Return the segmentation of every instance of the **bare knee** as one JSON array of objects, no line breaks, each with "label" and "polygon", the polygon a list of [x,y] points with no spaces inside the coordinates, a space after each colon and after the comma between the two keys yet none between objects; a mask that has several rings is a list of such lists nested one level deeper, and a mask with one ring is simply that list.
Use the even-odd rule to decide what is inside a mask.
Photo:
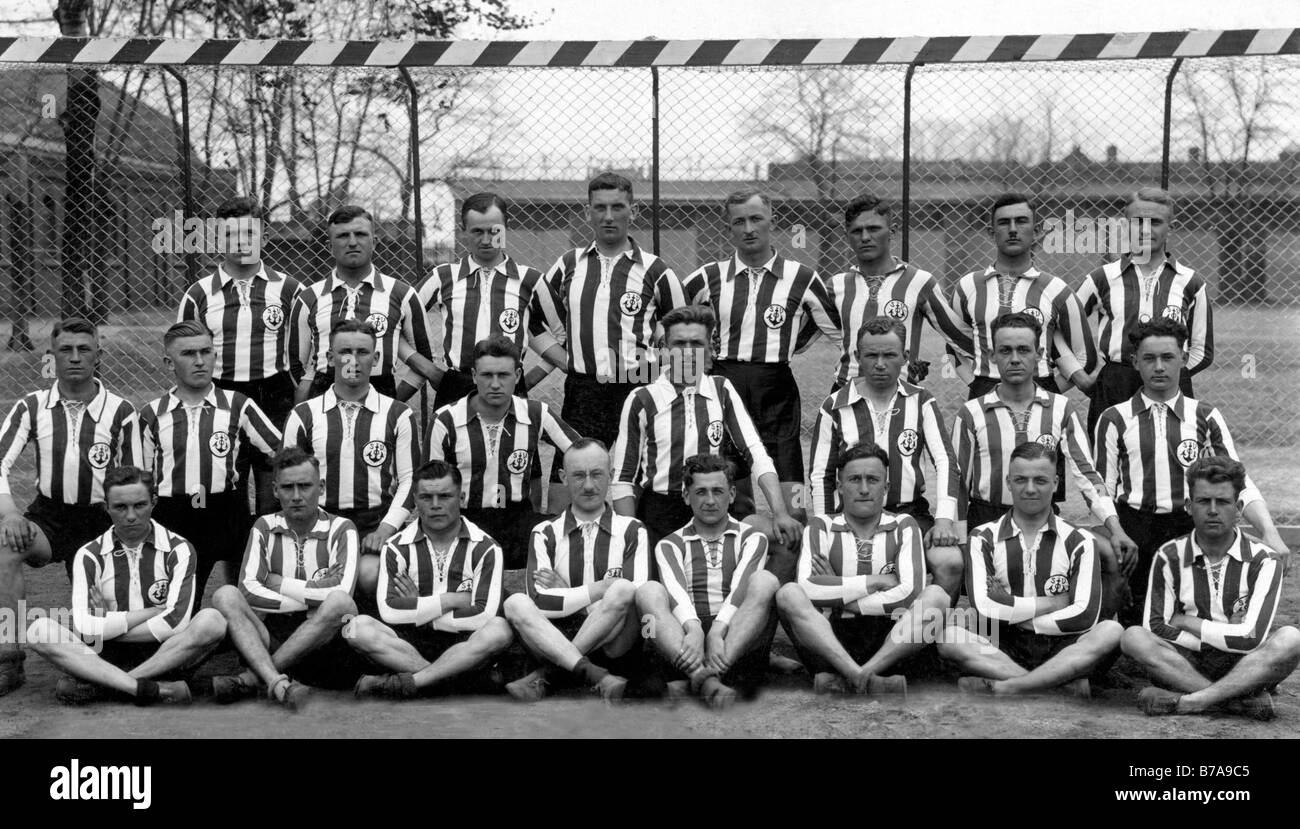
[{"label": "bare knee", "polygon": [[1280,661],[1291,660],[1300,658],[1300,630],[1292,626],[1284,626],[1274,631],[1265,644]]},{"label": "bare knee", "polygon": [[345,616],[357,614],[357,607],[351,596],[341,590],[335,590],[328,594],[319,607],[317,613],[334,624],[338,624]]},{"label": "bare knee", "polygon": [[212,608],[206,608],[201,610],[192,618],[189,626],[195,639],[204,645],[213,644],[222,640],[226,636],[227,625],[226,621],[219,611]]},{"label": "bare knee", "polygon": [[477,632],[486,648],[492,652],[502,651],[509,647],[515,637],[509,624],[505,619],[498,617],[493,617]]},{"label": "bare knee", "polygon": [[224,616],[228,616],[248,606],[239,588],[228,584],[220,587],[215,592],[212,599],[212,606],[221,612]]},{"label": "bare knee", "polygon": [[638,607],[644,611],[650,608],[666,602],[667,598],[667,591],[661,583],[653,581],[647,581],[637,587],[635,599]]},{"label": "bare knee", "polygon": [[1089,633],[1089,639],[1099,650],[1108,651],[1119,645],[1124,634],[1124,628],[1120,623],[1114,620],[1105,620],[1097,623]]},{"label": "bare knee", "polygon": [[780,587],[776,593],[776,601],[779,611],[785,615],[791,615],[800,612],[808,603],[808,598],[798,583],[791,582]]},{"label": "bare knee", "polygon": [[47,648],[67,639],[67,635],[59,625],[52,619],[44,615],[33,620],[26,630],[26,643],[38,653],[44,654]]},{"label": "bare knee", "polygon": [[506,618],[511,624],[517,624],[529,618],[537,612],[536,605],[528,595],[523,593],[517,593],[509,595],[503,605]]},{"label": "bare knee", "polygon": [[343,638],[354,648],[362,650],[372,650],[380,630],[380,623],[372,617],[367,615],[357,615],[344,626],[342,633]]},{"label": "bare knee", "polygon": [[1123,653],[1131,657],[1136,658],[1146,654],[1155,642],[1155,636],[1144,627],[1135,625],[1123,630],[1120,639],[1120,646]]},{"label": "bare knee", "polygon": [[947,590],[937,584],[931,584],[924,588],[918,598],[921,606],[929,608],[947,608],[950,604],[950,597]]},{"label": "bare knee", "polygon": [[629,580],[620,578],[615,580],[608,588],[604,596],[604,601],[611,606],[626,608],[634,601],[636,593],[636,586]]},{"label": "bare knee", "polygon": [[751,576],[746,587],[746,601],[754,600],[762,604],[767,604],[771,602],[781,587],[778,577],[770,571],[757,571]]}]

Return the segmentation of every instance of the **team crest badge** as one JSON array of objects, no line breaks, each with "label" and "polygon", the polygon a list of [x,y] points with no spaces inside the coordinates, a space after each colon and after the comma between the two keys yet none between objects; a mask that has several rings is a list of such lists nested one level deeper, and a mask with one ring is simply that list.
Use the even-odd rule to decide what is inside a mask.
[{"label": "team crest badge", "polygon": [[777,304],[771,304],[763,314],[764,323],[771,329],[777,329],[781,327],[785,324],[787,317],[786,309],[782,306]]},{"label": "team crest badge", "polygon": [[1054,436],[1050,434],[1043,434],[1037,438],[1036,442],[1048,450],[1051,451],[1056,449],[1057,442]]},{"label": "team crest badge", "polygon": [[388,454],[388,446],[382,441],[369,441],[364,447],[362,453],[363,459],[368,466],[377,467],[381,465],[386,461]]},{"label": "team crest badge", "polygon": [[905,320],[908,315],[908,310],[906,304],[899,300],[892,300],[885,305],[883,310],[884,315],[896,320]]},{"label": "team crest badge", "polygon": [[1249,606],[1249,596],[1241,596],[1233,603],[1232,610],[1233,615],[1245,612]]},{"label": "team crest badge", "polygon": [[1183,322],[1183,312],[1181,307],[1177,305],[1169,305],[1164,310],[1162,316],[1176,322]]},{"label": "team crest badge", "polygon": [[1060,595],[1066,593],[1069,589],[1069,581],[1067,577],[1063,575],[1053,575],[1045,582],[1045,591],[1050,595]]},{"label": "team crest badge", "polygon": [[278,305],[269,305],[264,308],[261,315],[261,319],[265,328],[271,331],[278,331],[284,323],[284,312],[282,306]]},{"label": "team crest badge", "polygon": [[519,449],[512,452],[507,460],[507,467],[510,472],[514,474],[521,474],[526,470],[529,464],[529,453],[525,450]]},{"label": "team crest badge", "polygon": [[318,568],[313,574],[311,580],[314,581],[320,581],[326,578],[329,572],[328,568]]},{"label": "team crest badge", "polygon": [[1151,319],[1151,315],[1145,312],[1141,312],[1139,316],[1139,321],[1142,323],[1148,323]]},{"label": "team crest badge", "polygon": [[889,562],[884,566],[880,572],[880,575],[886,575],[895,574],[898,570],[896,562]]},{"label": "team crest badge", "polygon": [[505,309],[500,314],[498,320],[499,325],[503,332],[510,334],[514,334],[518,329],[520,324],[520,315],[513,309]]},{"label": "team crest badge", "polygon": [[722,442],[724,431],[724,426],[722,420],[715,420],[710,422],[706,430],[706,436],[711,446],[716,447],[720,446]]},{"label": "team crest badge", "polygon": [[622,578],[622,567],[612,567],[607,569],[603,577],[604,578]]},{"label": "team crest badge", "polygon": [[464,579],[459,585],[456,592],[473,592],[473,579]]},{"label": "team crest badge", "polygon": [[1038,308],[1030,306],[1026,306],[1022,312],[1034,318],[1040,325],[1044,323],[1044,316]]},{"label": "team crest badge", "polygon": [[620,299],[620,308],[625,315],[634,315],[640,312],[644,306],[644,302],[640,293],[629,291],[624,293]]},{"label": "team crest badge", "polygon": [[917,448],[919,440],[918,434],[914,429],[904,429],[897,439],[897,447],[900,453],[906,456],[910,456],[914,454]]},{"label": "team crest badge", "polygon": [[1200,457],[1200,446],[1194,439],[1187,439],[1179,443],[1176,452],[1177,459],[1184,467],[1188,467]]},{"label": "team crest badge", "polygon": [[165,579],[159,579],[152,583],[147,592],[148,599],[156,606],[164,605],[167,597],[169,585],[169,580]]},{"label": "team crest badge", "polygon": [[375,331],[377,336],[382,337],[387,333],[388,327],[388,317],[381,313],[376,312],[368,315],[365,320]]},{"label": "team crest badge", "polygon": [[217,457],[224,457],[230,452],[232,444],[229,434],[223,431],[213,432],[208,441],[210,452]]},{"label": "team crest badge", "polygon": [[111,457],[111,448],[107,443],[101,442],[95,442],[87,451],[87,460],[93,468],[101,470],[107,467]]}]

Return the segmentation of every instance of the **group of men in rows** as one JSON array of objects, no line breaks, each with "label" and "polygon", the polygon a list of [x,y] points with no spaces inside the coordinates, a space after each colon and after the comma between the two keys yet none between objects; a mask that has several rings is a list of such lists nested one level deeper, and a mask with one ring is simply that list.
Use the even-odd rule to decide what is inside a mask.
[{"label": "group of men in rows", "polygon": [[[1121,645],[1165,687],[1142,693],[1147,713],[1197,710],[1226,701],[1260,717],[1272,713],[1267,691],[1300,662],[1300,635],[1290,626],[1271,631],[1286,550],[1216,408],[1190,397],[1190,377],[1213,358],[1212,318],[1204,281],[1164,249],[1173,206],[1163,190],[1140,189],[1127,205],[1136,252],[1091,274],[1079,292],[1033,267],[1035,215],[1027,196],[1005,194],[991,208],[995,264],[961,278],[946,301],[933,276],[891,256],[891,211],[872,196],[848,204],[844,224],[858,264],[830,278],[773,252],[771,201],[753,190],[731,194],[724,205],[736,254],[681,279],[627,235],[634,209],[630,182],[608,173],[590,182],[587,211],[596,240],[566,253],[544,276],[507,256],[508,204],[493,193],[466,198],[460,212],[468,255],[410,286],[373,268],[373,222],[361,208],[341,207],[328,220],[335,271],[309,286],[234,252],[188,290],[163,346],[176,386],[138,411],[97,381],[98,337],[89,322],[65,319],[51,336],[58,382],[19,400],[0,430],[0,604],[12,607],[23,594],[23,566],[64,559],[73,582],[73,630],[44,619],[27,631],[29,642],[74,678],[59,689],[70,700],[110,687],[143,702],[191,697],[191,685],[159,678],[197,663],[228,635],[248,667],[201,688],[226,701],[261,691],[293,707],[308,686],[354,676],[356,693],[403,697],[474,678],[519,636],[539,667],[505,686],[516,698],[539,699],[554,682],[573,676],[611,700],[622,696],[650,638],[673,694],[694,691],[723,704],[762,675],[778,616],[821,691],[900,692],[907,681],[893,672],[930,643],[967,673],[963,689],[999,693],[1067,686],[1078,693]],[[823,333],[843,346],[835,383],[817,415],[807,490],[800,434],[801,402],[789,359]],[[918,315],[942,333],[971,397],[948,429],[923,381]],[[525,396],[545,370],[523,374],[524,347],[567,374],[562,412]],[[8,474],[28,441],[36,443],[38,495],[24,515],[11,498]],[[1075,529],[1057,515],[1066,465],[1101,526]],[[418,386],[398,379],[399,365],[436,388],[435,412],[422,436],[406,401]],[[22,683],[22,651],[0,643],[0,693]],[[557,448],[548,516],[541,513],[540,441]],[[199,610],[211,568],[240,557],[210,605]],[[1089,431],[1062,391],[1073,384],[1092,395]],[[525,592],[502,597],[502,571],[526,566]],[[937,473],[935,513],[924,498],[924,454]],[[949,610],[964,589],[977,613],[965,626]],[[441,317],[444,369],[432,359],[433,317]],[[234,199],[218,217],[254,216],[253,204]],[[1237,530],[1238,503],[1263,542]],[[250,463],[259,518],[248,516]],[[754,478],[770,514],[755,515]]]}]

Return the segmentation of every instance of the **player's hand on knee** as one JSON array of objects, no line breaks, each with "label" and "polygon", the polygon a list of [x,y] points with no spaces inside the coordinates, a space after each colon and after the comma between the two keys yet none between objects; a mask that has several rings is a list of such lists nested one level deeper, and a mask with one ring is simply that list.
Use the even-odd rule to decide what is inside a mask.
[{"label": "player's hand on knee", "polygon": [[936,546],[946,547],[958,545],[960,541],[955,526],[951,520],[945,519],[937,519],[934,524],[924,537],[923,542],[927,547]]}]

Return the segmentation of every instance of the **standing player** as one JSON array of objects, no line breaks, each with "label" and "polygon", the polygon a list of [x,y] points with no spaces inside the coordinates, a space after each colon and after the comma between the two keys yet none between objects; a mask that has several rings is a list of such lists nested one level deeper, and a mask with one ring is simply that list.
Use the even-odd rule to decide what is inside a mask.
[{"label": "standing player", "polygon": [[158,497],[154,512],[157,521],[191,542],[197,552],[196,579],[197,600],[201,603],[209,575],[217,561],[225,562],[224,583],[235,584],[234,568],[250,527],[247,497],[235,486],[241,447],[245,444],[268,458],[273,457],[282,437],[255,402],[240,393],[223,390],[213,383],[212,372],[215,359],[213,337],[202,322],[191,320],[173,324],[164,335],[164,364],[172,371],[177,384],[166,394],[144,406],[139,417],[142,446],[142,465],[152,471],[158,483]]},{"label": "standing player", "polygon": [[[223,262],[211,273],[191,285],[182,298],[176,322],[194,320],[204,323],[213,334],[216,363],[212,378],[219,388],[245,395],[265,413],[277,430],[282,430],[294,403],[294,384],[289,370],[287,321],[292,303],[302,287],[296,279],[273,270],[259,257],[262,246],[261,212],[250,198],[238,197],[226,201],[216,211],[216,217],[227,221],[227,244]],[[256,508],[259,515],[276,510],[271,471],[265,457],[255,453],[241,453],[238,474],[241,491],[246,491],[250,463],[256,483]]]},{"label": "standing player", "polygon": [[356,697],[411,698],[436,685],[480,678],[466,675],[479,671],[512,644],[513,634],[508,623],[500,617],[502,573],[501,552],[491,537],[460,515],[461,472],[452,464],[432,459],[416,472],[416,501],[418,518],[385,546],[380,578],[379,607],[382,622],[369,616],[358,616],[346,625],[342,635],[359,652],[392,673],[364,676],[355,685]]},{"label": "standing player", "polygon": [[[786,499],[803,486],[805,471],[802,448],[801,407],[798,387],[788,361],[821,333],[838,339],[841,321],[821,278],[813,268],[777,255],[771,243],[772,208],[770,198],[754,190],[741,190],[727,196],[724,207],[735,252],[730,260],[707,264],[690,275],[684,282],[687,301],[712,306],[717,313],[716,356],[711,372],[730,381],[753,419],[778,476]],[[740,486],[743,504],[753,496],[747,479]],[[740,478],[749,479],[749,468],[740,457]]]},{"label": "standing player", "polygon": [[[1029,314],[1041,325],[1038,358],[1033,369],[1037,383],[1052,392],[1061,390],[1053,375],[1053,368],[1086,393],[1091,388],[1097,348],[1080,302],[1063,279],[1038,271],[1033,264],[1033,248],[1036,242],[1036,217],[1028,196],[1009,192],[996,198],[991,211],[991,232],[997,251],[996,261],[982,272],[976,271],[964,275],[954,288],[951,303],[965,333],[973,335],[974,357],[968,397],[973,399],[988,393],[1000,378],[993,351],[992,324],[1002,314],[1021,312]],[[1084,354],[1081,362],[1076,352]]]},{"label": "standing player", "polygon": [[197,666],[224,638],[227,626],[219,613],[211,608],[195,611],[194,552],[188,542],[151,519],[154,498],[152,474],[132,466],[119,466],[108,471],[103,481],[107,512],[113,527],[78,550],[74,559],[72,603],[74,631],[67,630],[49,616],[33,621],[27,635],[35,650],[69,677],[60,679],[55,695],[65,703],[91,702],[105,691],[115,691],[141,706],[159,702],[188,704],[192,694],[185,681],[165,679]]},{"label": "standing player", "polygon": [[418,463],[419,451],[414,415],[407,406],[381,393],[370,384],[371,368],[375,358],[376,335],[368,323],[348,318],[336,324],[330,335],[329,364],[336,369],[333,385],[321,395],[296,406],[286,424],[284,447],[297,446],[320,460],[325,487],[324,506],[328,512],[350,519],[357,528],[363,556],[358,568],[358,586],[363,596],[374,597],[379,575],[379,553],[386,541],[404,525],[412,507],[412,475]]},{"label": "standing player", "polygon": [[926,646],[922,630],[927,617],[940,618],[950,603],[948,594],[935,584],[925,588],[921,530],[912,516],[891,514],[883,509],[888,482],[889,458],[881,446],[860,444],[845,451],[837,460],[837,489],[844,508],[840,515],[817,514],[805,529],[796,582],[783,586],[777,594],[778,611],[789,623],[802,661],[813,675],[816,693],[841,692],[850,686],[855,692],[875,694],[907,693],[904,675],[884,675],[887,670],[896,669]]},{"label": "standing player", "polygon": [[1078,297],[1096,332],[1102,363],[1094,385],[1087,423],[1090,435],[1104,409],[1129,400],[1142,386],[1140,375],[1131,365],[1133,355],[1129,336],[1137,325],[1159,316],[1184,323],[1189,331],[1188,362],[1178,380],[1182,393],[1193,397],[1190,377],[1211,366],[1214,354],[1212,311],[1206,280],[1183,263],[1175,261],[1168,253],[1166,240],[1173,221],[1174,203],[1166,190],[1146,186],[1131,195],[1124,211],[1129,228],[1131,252],[1089,274],[1079,288]]},{"label": "standing player", "polygon": [[1245,537],[1237,528],[1237,502],[1247,484],[1244,466],[1229,457],[1213,456],[1196,460],[1187,470],[1188,509],[1195,527],[1192,533],[1165,544],[1151,563],[1150,584],[1142,624],[1125,630],[1121,644],[1124,652],[1144,666],[1158,687],[1147,688],[1139,695],[1139,704],[1147,715],[1202,713],[1221,705],[1262,720],[1273,719],[1272,689],[1300,666],[1300,632],[1293,625],[1272,629],[1281,591],[1283,567],[1266,546]]},{"label": "standing player", "polygon": [[[52,387],[26,394],[13,406],[0,429],[0,613],[18,614],[18,603],[25,595],[24,565],[40,568],[51,561],[64,561],[71,580],[73,554],[83,544],[100,535],[111,523],[103,508],[103,477],[108,466],[133,464],[140,454],[136,412],[130,404],[104,387],[95,377],[100,355],[96,326],[83,319],[67,319],[54,324],[51,337],[56,382]],[[25,513],[19,511],[11,487],[10,473],[29,442],[35,444],[37,494]],[[16,643],[0,641],[0,697],[20,686],[24,681],[23,654]]]},{"label": "standing player", "polygon": [[466,516],[480,526],[503,547],[506,568],[517,569],[526,563],[530,533],[542,518],[533,499],[541,494],[534,491],[531,468],[541,461],[538,453],[540,438],[545,437],[563,454],[580,435],[553,414],[546,403],[517,397],[513,393],[521,373],[521,356],[518,346],[503,335],[495,335],[474,345],[472,374],[478,393],[439,409],[431,421],[426,444],[429,459],[444,460],[457,466],[467,485],[464,490]]},{"label": "standing player", "polygon": [[617,415],[632,390],[654,378],[654,341],[655,324],[672,309],[686,304],[681,284],[674,272],[657,256],[640,248],[627,232],[635,213],[632,183],[618,174],[602,173],[588,183],[587,219],[595,238],[591,245],[566,252],[548,271],[546,279],[562,322],[567,328],[568,363],[561,417],[581,434],[612,445],[619,434]]},{"label": "standing player", "polygon": [[638,656],[640,628],[634,601],[637,587],[647,581],[650,551],[645,528],[639,520],[617,514],[605,503],[610,479],[609,451],[599,440],[585,438],[574,443],[564,455],[562,477],[570,496],[570,505],[562,514],[532,530],[524,593],[514,593],[505,600],[505,615],[528,650],[545,661],[544,666],[505,686],[516,699],[535,701],[543,698],[554,675],[552,664],[569,672],[600,692],[607,701],[622,697],[628,679],[607,669],[626,664],[621,658]]},{"label": "standing player", "polygon": [[[331,515],[318,507],[323,488],[319,460],[296,446],[281,451],[273,461],[276,494],[282,506],[278,512],[256,519],[243,558],[241,585],[226,584],[215,592],[212,604],[226,618],[228,635],[248,667],[238,675],[213,677],[213,694],[220,703],[252,695],[264,688],[268,698],[294,710],[302,704],[309,685],[325,685],[351,685],[359,677],[347,674],[352,651],[341,638],[342,621],[358,612],[351,597],[358,569],[358,536],[349,519]],[[290,674],[308,684],[291,681]]]},{"label": "standing player", "polygon": [[505,236],[508,225],[508,205],[495,193],[477,193],[465,199],[461,207],[462,237],[469,254],[458,262],[438,265],[416,288],[423,310],[439,310],[442,319],[443,355],[447,370],[436,369],[434,409],[439,409],[471,394],[475,388],[471,375],[474,345],[492,335],[508,336],[520,350],[530,344],[546,361],[563,370],[567,367],[567,354],[551,332],[561,327],[553,300],[540,271],[517,263],[505,253]]},{"label": "standing player", "polygon": [[1071,526],[1051,512],[1052,493],[1056,486],[1055,451],[1037,443],[1023,443],[1012,452],[1005,479],[1013,499],[1013,509],[995,522],[971,531],[966,566],[966,587],[983,631],[997,624],[996,639],[954,624],[948,626],[939,654],[955,662],[966,675],[959,679],[959,687],[965,692],[997,695],[1027,693],[1061,687],[1078,696],[1091,696],[1087,675],[1104,666],[1115,655],[1124,629],[1114,620],[1099,621],[1101,606],[1101,570],[1091,533]]},{"label": "standing player", "polygon": [[[414,288],[398,279],[381,274],[373,265],[374,231],[370,214],[362,208],[351,204],[335,209],[328,220],[331,251],[335,266],[329,277],[304,287],[292,303],[289,324],[289,358],[293,375],[299,380],[294,399],[297,404],[324,393],[334,381],[334,372],[328,360],[329,334],[341,320],[365,321],[374,330],[377,342],[369,381],[384,395],[406,400],[416,389],[405,384],[401,394],[397,393],[395,373],[400,358],[416,373],[429,380],[437,380],[424,312]],[[406,340],[409,349],[399,348],[399,340]]]},{"label": "standing player", "polygon": [[[1226,422],[1216,407],[1183,395],[1178,386],[1185,360],[1186,329],[1182,323],[1161,316],[1136,327],[1130,335],[1134,364],[1142,380],[1142,388],[1129,400],[1105,410],[1098,421],[1095,448],[1097,467],[1109,491],[1114,492],[1122,527],[1137,543],[1138,558],[1128,577],[1133,602],[1121,616],[1122,622],[1138,624],[1147,585],[1146,577],[1157,549],[1169,541],[1192,532],[1192,521],[1186,510],[1188,488],[1184,471],[1204,455],[1225,455],[1235,460],[1239,458]],[[1282,553],[1290,552],[1278,534],[1263,496],[1247,475],[1241,494],[1242,512],[1268,547]]]},{"label": "standing player", "polygon": [[726,707],[735,701],[737,688],[752,694],[768,665],[765,634],[779,583],[775,576],[763,568],[769,542],[762,532],[733,518],[728,511],[735,494],[732,463],[719,456],[705,454],[688,459],[684,468],[685,498],[693,513],[692,522],[660,541],[654,550],[663,583],[649,580],[637,588],[637,611],[653,620],[653,645],[683,679],[668,683],[675,696],[688,689],[706,699],[712,707]]},{"label": "standing player", "polygon": [[933,275],[895,257],[891,253],[892,234],[896,223],[891,221],[891,207],[876,196],[860,195],[845,207],[845,230],[848,242],[856,257],[856,264],[826,280],[826,287],[842,323],[841,360],[831,392],[838,390],[860,375],[856,339],[864,322],[880,315],[898,321],[904,329],[903,346],[908,356],[907,381],[920,384],[927,377],[930,363],[921,359],[921,317],[969,362],[973,351],[973,342],[941,295],[938,282]]},{"label": "standing player", "polygon": [[[926,548],[926,560],[935,581],[950,597],[957,597],[961,586],[962,560],[956,528],[961,473],[935,400],[929,392],[901,379],[902,368],[909,361],[904,323],[888,317],[873,317],[860,326],[854,363],[861,376],[823,400],[815,422],[812,443],[811,489],[814,515],[841,512],[836,500],[838,459],[848,448],[865,441],[886,449],[889,459],[889,487],[883,509],[893,514],[910,514],[920,526]],[[930,456],[940,489],[936,519],[924,494],[925,484],[921,461],[923,451]]]}]

